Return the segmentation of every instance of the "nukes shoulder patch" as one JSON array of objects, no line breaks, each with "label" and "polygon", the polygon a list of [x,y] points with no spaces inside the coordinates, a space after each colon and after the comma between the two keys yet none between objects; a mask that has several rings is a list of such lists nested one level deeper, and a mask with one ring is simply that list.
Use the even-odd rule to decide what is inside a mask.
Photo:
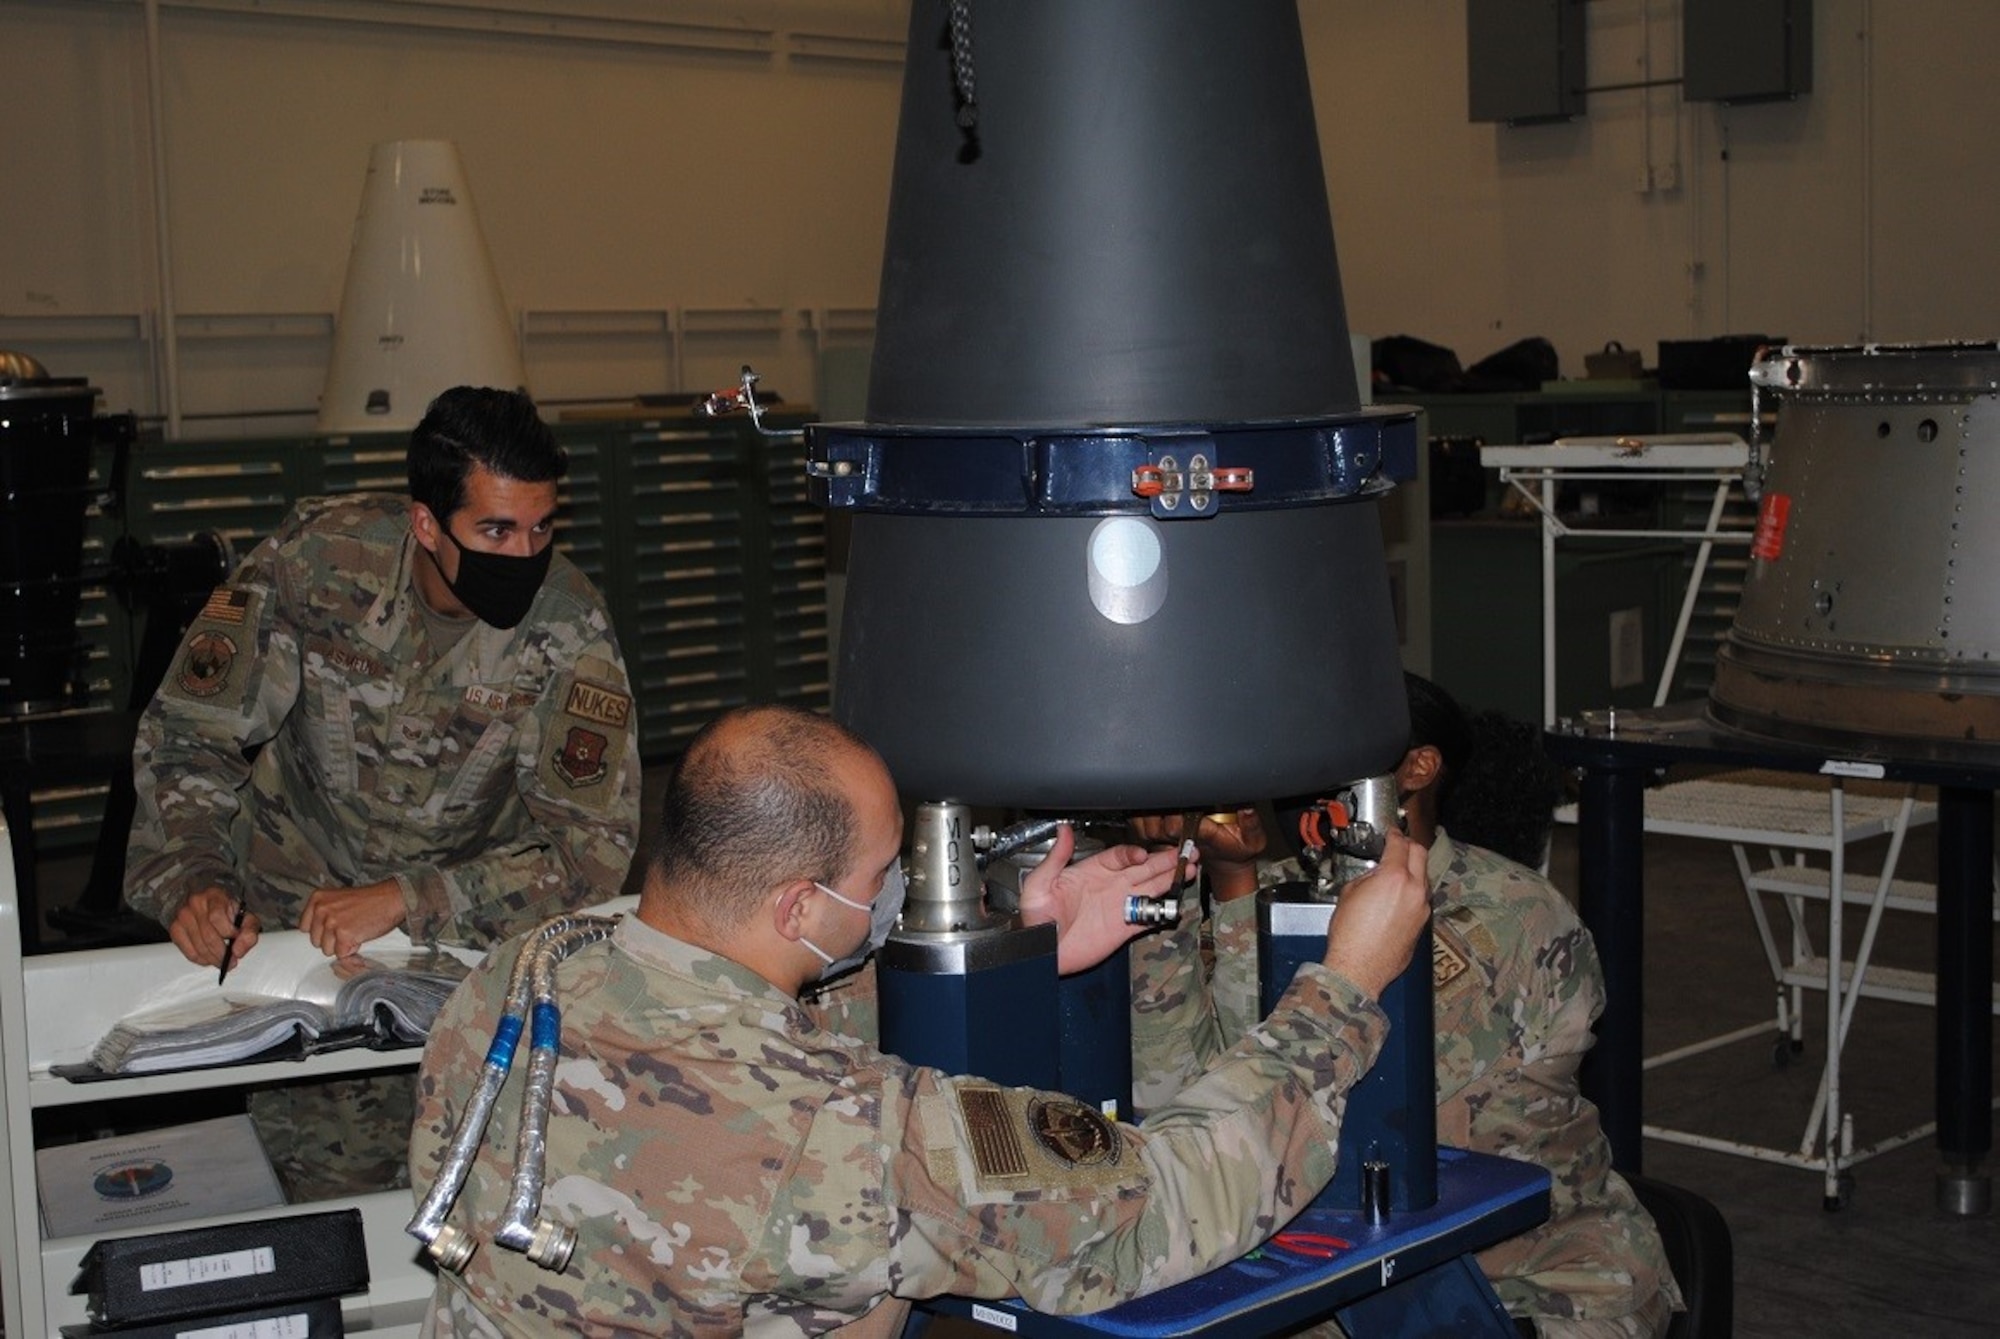
[{"label": "nukes shoulder patch", "polygon": [[573,681],[563,709],[567,714],[617,730],[625,729],[630,720],[631,700],[629,695],[615,688],[580,677]]},{"label": "nukes shoulder patch", "polygon": [[602,662],[585,661],[564,691],[559,709],[552,716],[544,739],[538,771],[545,789],[590,808],[605,809],[619,796],[616,776],[623,765],[631,732],[632,699],[624,690],[588,674]]},{"label": "nukes shoulder patch", "polygon": [[1471,962],[1467,953],[1450,939],[1442,929],[1434,925],[1432,948],[1433,989],[1441,991],[1464,975],[1470,968]]}]

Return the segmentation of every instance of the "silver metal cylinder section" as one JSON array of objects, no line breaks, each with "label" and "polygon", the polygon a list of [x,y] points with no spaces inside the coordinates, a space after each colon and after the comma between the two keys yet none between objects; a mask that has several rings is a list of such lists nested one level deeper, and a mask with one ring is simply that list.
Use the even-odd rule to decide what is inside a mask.
[{"label": "silver metal cylinder section", "polygon": [[1990,1173],[1953,1168],[1941,1171],[1936,1176],[1936,1205],[1939,1211],[1957,1217],[1987,1216],[1992,1206],[1992,1182]]},{"label": "silver metal cylinder section", "polygon": [[904,936],[956,932],[978,932],[1005,918],[990,915],[983,902],[983,885],[970,810],[966,805],[946,802],[927,802],[917,805],[911,827],[906,896],[899,926]]},{"label": "silver metal cylinder section", "polygon": [[[1145,517],[950,517],[857,513],[852,520],[848,591],[838,658],[835,714],[878,748],[905,793],[949,795],[964,802],[1048,809],[1172,810],[1305,792],[1393,768],[1406,747],[1408,724],[1397,631],[1376,506],[1365,500],[1161,524]],[[1134,622],[1104,607],[1092,584],[1105,519],[1142,527],[1153,542],[1152,563],[1114,570],[1115,579],[1164,584],[1158,607]]]},{"label": "silver metal cylinder section", "polygon": [[1758,733],[1817,742],[1894,739],[1922,752],[1987,752],[2000,747],[2000,448],[2000,347],[1989,343],[1849,347],[1791,346],[1762,356],[1751,372],[1758,403],[1777,414],[1775,433],[1763,445],[1761,509],[1742,597],[1717,668],[1710,709],[1722,723]]},{"label": "silver metal cylinder section", "polygon": [[979,124],[969,135],[959,127],[944,0],[913,0],[867,415],[872,423],[925,425],[1198,423],[1315,416],[1352,410],[1358,402],[1313,104],[1296,6],[1279,0],[1223,5],[1210,0],[1007,0],[973,5],[972,50]]}]

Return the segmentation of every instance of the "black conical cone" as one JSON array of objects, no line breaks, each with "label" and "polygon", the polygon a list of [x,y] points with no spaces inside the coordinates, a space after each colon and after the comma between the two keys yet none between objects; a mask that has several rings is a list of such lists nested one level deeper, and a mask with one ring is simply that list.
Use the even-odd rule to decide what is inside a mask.
[{"label": "black conical cone", "polygon": [[880,424],[1079,424],[1237,421],[1344,413],[1358,404],[1309,81],[1295,5],[1286,0],[998,0],[972,6],[970,65],[978,122],[969,134],[958,125],[962,91],[946,51],[948,3],[914,0],[867,416]]}]

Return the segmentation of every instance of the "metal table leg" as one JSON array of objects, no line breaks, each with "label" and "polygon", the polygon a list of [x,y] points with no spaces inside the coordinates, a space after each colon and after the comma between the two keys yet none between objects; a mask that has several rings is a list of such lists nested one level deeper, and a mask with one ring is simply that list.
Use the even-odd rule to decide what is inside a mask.
[{"label": "metal table leg", "polygon": [[1643,955],[1644,921],[1643,856],[1645,767],[1595,763],[1585,769],[1578,803],[1579,916],[1593,936],[1605,975],[1606,1003],[1596,1029],[1598,1042],[1585,1057],[1580,1074],[1581,1092],[1597,1106],[1617,1170],[1636,1173],[1642,1170],[1643,1081]]},{"label": "metal table leg", "polygon": [[1991,1176],[1984,1163],[1992,1143],[1992,956],[1994,828],[1992,791],[1944,786],[1939,791],[1938,858],[1936,1060],[1937,1142],[1942,1161],[1937,1183],[1938,1206],[1944,1212],[1965,1215],[1986,1213],[1991,1205]]}]

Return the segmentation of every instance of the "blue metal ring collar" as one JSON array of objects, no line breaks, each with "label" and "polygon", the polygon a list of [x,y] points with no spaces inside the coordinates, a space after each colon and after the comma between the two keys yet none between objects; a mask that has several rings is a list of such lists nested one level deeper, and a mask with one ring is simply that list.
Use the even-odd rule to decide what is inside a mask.
[{"label": "blue metal ring collar", "polygon": [[[1085,515],[1138,511],[1166,519],[1196,518],[1227,510],[1288,508],[1378,494],[1417,475],[1416,409],[1384,405],[1330,418],[1221,425],[1159,425],[1075,428],[923,427],[820,423],[806,427],[809,495],[825,507],[920,515]],[[1135,472],[1169,461],[1184,469],[1197,454],[1213,469],[1252,472],[1255,481],[1247,491],[1214,491],[1201,505],[1172,506],[1134,491]]]}]

